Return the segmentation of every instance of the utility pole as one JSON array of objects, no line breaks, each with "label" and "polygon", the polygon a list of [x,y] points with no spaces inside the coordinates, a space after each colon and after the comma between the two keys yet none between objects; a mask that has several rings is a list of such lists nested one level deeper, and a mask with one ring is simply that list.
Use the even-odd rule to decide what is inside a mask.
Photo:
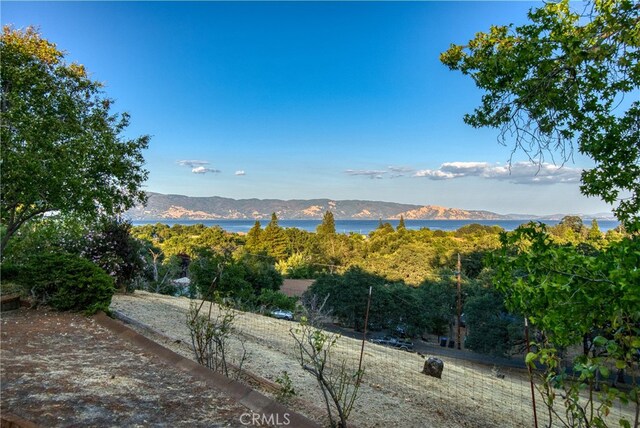
[{"label": "utility pole", "polygon": [[460,350],[461,348],[461,313],[462,309],[461,294],[461,262],[460,253],[458,253],[457,262],[457,349]]}]

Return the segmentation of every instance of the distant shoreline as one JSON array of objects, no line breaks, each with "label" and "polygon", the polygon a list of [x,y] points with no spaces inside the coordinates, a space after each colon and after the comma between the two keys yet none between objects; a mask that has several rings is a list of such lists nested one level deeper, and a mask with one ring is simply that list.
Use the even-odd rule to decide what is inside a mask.
[{"label": "distant shoreline", "polygon": [[[473,224],[479,224],[487,226],[499,226],[508,232],[531,221],[544,223],[549,226],[557,225],[560,220],[542,220],[534,219],[532,220],[405,220],[405,227],[410,230],[418,230],[426,227],[432,230],[454,231],[466,225]],[[133,226],[139,226],[158,223],[172,226],[178,224],[187,226],[191,225],[202,224],[208,227],[217,226],[228,232],[241,233],[246,233],[254,226],[256,219],[229,220],[224,219],[216,220],[156,219],[132,220]],[[346,220],[335,220],[336,232],[345,234],[352,233],[367,234],[374,230],[378,227],[380,220],[368,220],[350,219]],[[296,228],[314,233],[317,227],[322,221],[318,219],[290,220],[282,219],[277,222],[282,228]],[[597,220],[600,229],[603,233],[618,226],[620,222],[612,220]],[[382,223],[389,223],[395,229],[400,221],[396,219],[383,219]],[[263,228],[268,224],[270,220],[258,220]],[[590,226],[592,220],[583,220],[586,227]]]}]

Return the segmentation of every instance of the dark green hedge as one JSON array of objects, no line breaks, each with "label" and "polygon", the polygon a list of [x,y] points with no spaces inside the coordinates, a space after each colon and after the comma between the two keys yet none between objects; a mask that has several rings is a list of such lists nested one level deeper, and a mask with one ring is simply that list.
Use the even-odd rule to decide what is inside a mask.
[{"label": "dark green hedge", "polygon": [[100,268],[89,261],[79,256],[60,252],[54,253],[50,252],[31,256],[27,263],[21,267],[18,277],[19,281],[37,301],[51,306],[59,310],[74,310],[83,311],[88,314],[92,314],[100,310],[107,312],[115,289],[113,279]]}]

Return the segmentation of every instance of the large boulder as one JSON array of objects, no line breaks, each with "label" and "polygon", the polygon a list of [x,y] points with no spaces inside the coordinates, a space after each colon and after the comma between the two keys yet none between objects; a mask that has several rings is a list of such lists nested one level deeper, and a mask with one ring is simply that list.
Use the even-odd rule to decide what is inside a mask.
[{"label": "large boulder", "polygon": [[444,368],[444,362],[438,358],[433,357],[429,357],[424,363],[424,367],[422,373],[440,379],[442,372]]}]

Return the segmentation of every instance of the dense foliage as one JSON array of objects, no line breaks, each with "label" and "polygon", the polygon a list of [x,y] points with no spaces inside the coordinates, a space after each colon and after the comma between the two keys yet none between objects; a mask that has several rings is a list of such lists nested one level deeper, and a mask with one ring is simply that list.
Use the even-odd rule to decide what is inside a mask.
[{"label": "dense foliage", "polygon": [[[547,368],[541,390],[550,412],[554,412],[553,401],[557,394],[553,388],[562,388],[566,415],[556,417],[568,425],[606,426],[605,418],[616,399],[624,403],[631,402],[640,410],[640,386],[638,382],[640,350],[640,236],[628,236],[598,250],[589,245],[560,244],[555,242],[544,226],[532,224],[503,237],[501,250],[496,255],[495,287],[506,295],[506,306],[514,311],[526,314],[528,318],[544,335],[538,342],[538,350],[527,355],[527,362],[539,361]],[[630,375],[631,381],[626,389],[611,388],[606,381],[613,369],[618,370],[618,376]],[[582,353],[574,358],[564,356],[561,351],[576,345],[582,345]],[[582,389],[589,391],[589,401],[580,396]],[[566,370],[563,360],[569,360],[573,373]],[[621,426],[629,426],[630,422],[623,420]],[[598,396],[599,404],[592,401],[594,396]],[[637,417],[633,426],[639,425]],[[600,378],[605,379],[601,386]]]},{"label": "dense foliage", "polygon": [[[480,32],[464,46],[454,45],[440,56],[444,64],[473,78],[477,86],[485,91],[481,105],[464,120],[474,127],[492,127],[501,129],[500,141],[542,163],[547,155],[560,154],[563,163],[571,158],[575,147],[594,161],[595,167],[582,173],[581,192],[616,205],[615,214],[631,234],[613,234],[605,241],[595,224],[588,230],[577,217],[567,218],[561,228],[549,231],[541,225],[529,225],[501,238],[501,250],[494,258],[496,288],[506,295],[506,307],[525,315],[542,333],[536,342],[537,350],[527,356],[527,363],[539,362],[546,368],[540,389],[551,418],[567,426],[607,426],[606,415],[617,400],[623,404],[631,403],[636,408],[634,421],[621,419],[620,426],[640,425],[640,386],[638,382],[640,347],[640,136],[640,32],[640,4],[633,0],[608,1],[595,0],[581,4],[582,12],[572,10],[568,0],[546,3],[528,14],[529,22],[521,26],[492,26],[489,32]],[[624,390],[599,384],[599,377],[608,378],[611,367],[631,376],[632,383]],[[563,350],[582,341],[583,353],[575,358],[567,358]],[[565,409],[560,413],[553,404],[560,397]],[[572,376],[565,368],[571,366]]]},{"label": "dense foliage", "polygon": [[85,244],[81,252],[82,256],[93,262],[104,270],[114,279],[116,287],[122,290],[131,289],[135,280],[141,273],[144,267],[144,261],[141,255],[141,243],[130,235],[131,223],[118,219],[110,219],[101,221],[96,231],[89,231],[84,237]]},{"label": "dense foliage", "polygon": [[582,173],[582,192],[587,195],[598,196],[608,203],[617,203],[616,213],[621,221],[639,220],[640,206],[640,90],[640,39],[638,32],[640,5],[634,0],[596,0],[576,5],[584,10],[575,10],[568,0],[556,2],[546,2],[543,6],[529,11],[529,22],[521,26],[503,25],[492,26],[488,32],[480,32],[465,45],[453,45],[441,55],[441,61],[450,68],[471,76],[478,87],[485,91],[481,105],[471,114],[465,116],[465,122],[475,127],[493,127],[501,130],[500,141],[540,162],[559,154],[563,163],[570,160],[575,146],[579,151],[593,159],[595,167]]},{"label": "dense foliage", "polygon": [[108,312],[112,296],[115,290],[113,279],[93,263],[79,256],[61,252],[45,252],[33,256],[19,269],[16,280],[23,284],[28,284],[31,295],[37,302],[49,305],[59,310],[77,310],[92,314],[100,310]]},{"label": "dense foliage", "polygon": [[3,227],[0,250],[4,250],[11,237],[28,221],[49,212],[57,211],[88,219],[117,214],[144,200],[145,196],[140,187],[147,176],[141,151],[147,147],[149,137],[144,136],[134,139],[127,139],[122,136],[130,121],[127,114],[118,115],[111,112],[112,101],[103,94],[101,83],[91,80],[85,68],[79,64],[65,62],[65,55],[52,43],[43,38],[36,29],[15,30],[7,26],[3,28],[0,44],[0,65],[2,69],[0,100],[1,127],[0,132],[2,175],[0,182],[0,215]]},{"label": "dense foliage", "polygon": [[[278,292],[283,276],[290,278],[316,278],[315,283],[308,292],[322,299],[328,296],[327,304],[333,315],[345,325],[359,330],[363,329],[369,287],[373,288],[368,330],[387,330],[397,334],[416,336],[424,333],[452,337],[456,313],[456,277],[454,269],[458,252],[462,259],[462,300],[467,328],[466,347],[479,352],[506,355],[523,349],[523,316],[519,309],[506,307],[504,291],[495,288],[492,281],[492,270],[486,263],[486,256],[500,248],[502,228],[496,226],[468,225],[451,232],[400,228],[394,229],[384,222],[367,236],[356,234],[336,234],[332,227],[333,215],[326,215],[315,233],[294,229],[282,229],[277,234],[281,236],[284,250],[279,261],[268,252],[270,237],[257,221],[247,235],[232,234],[215,227],[176,225],[172,227],[161,224],[140,226],[132,229],[132,234],[152,246],[167,264],[179,254],[190,254],[189,276],[192,282],[192,292],[198,292],[214,283],[220,295],[234,298],[248,308],[293,308],[293,302]],[[586,227],[580,218],[568,216],[559,225],[549,228],[551,239],[559,245],[573,245],[582,248],[602,249],[623,239],[624,234],[616,229],[601,234],[596,221]],[[276,227],[277,217],[271,220],[272,227]]]}]

